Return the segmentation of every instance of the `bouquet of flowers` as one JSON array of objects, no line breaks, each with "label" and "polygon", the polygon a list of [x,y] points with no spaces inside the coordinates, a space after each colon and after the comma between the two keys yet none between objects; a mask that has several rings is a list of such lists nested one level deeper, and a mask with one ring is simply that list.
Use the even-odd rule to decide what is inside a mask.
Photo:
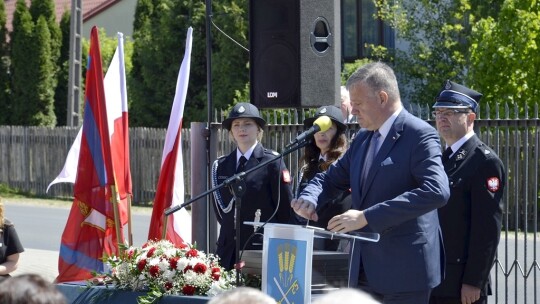
[{"label": "bouquet of flowers", "polygon": [[206,254],[189,245],[176,246],[167,240],[150,241],[141,247],[129,247],[120,257],[112,256],[106,258],[106,262],[111,268],[111,273],[107,275],[117,288],[138,291],[148,291],[145,296],[139,297],[138,303],[152,303],[165,295],[177,294],[182,295],[201,295],[214,296],[234,287],[236,271],[225,271],[218,263],[218,257],[211,254]]}]

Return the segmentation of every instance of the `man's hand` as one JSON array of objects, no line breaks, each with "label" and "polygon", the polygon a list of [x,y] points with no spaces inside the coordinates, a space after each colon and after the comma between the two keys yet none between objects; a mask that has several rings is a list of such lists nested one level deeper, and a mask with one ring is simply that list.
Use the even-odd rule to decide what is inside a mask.
[{"label": "man's hand", "polygon": [[316,221],[318,221],[318,216],[315,210],[315,205],[312,203],[308,201],[301,198],[297,198],[299,199],[293,199],[291,202],[291,206],[297,214],[309,220]]},{"label": "man's hand", "polygon": [[480,288],[478,288],[474,286],[466,284],[462,284],[461,293],[461,303],[464,304],[471,304],[478,300],[480,297],[480,292],[481,292]]},{"label": "man's hand", "polygon": [[344,233],[360,229],[364,227],[368,224],[363,212],[358,210],[351,209],[342,214],[335,216],[329,221],[327,229],[331,231],[336,232]]}]

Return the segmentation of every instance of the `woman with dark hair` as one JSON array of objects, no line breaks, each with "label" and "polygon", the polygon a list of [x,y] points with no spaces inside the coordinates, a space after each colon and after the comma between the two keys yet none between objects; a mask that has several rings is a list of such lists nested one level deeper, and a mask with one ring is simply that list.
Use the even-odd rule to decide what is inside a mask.
[{"label": "woman with dark hair", "polygon": [[[283,159],[277,159],[260,168],[245,175],[244,179],[246,186],[241,202],[240,214],[236,218],[241,222],[240,239],[241,249],[262,250],[262,233],[254,234],[254,228],[242,223],[254,221],[280,223],[289,223],[292,210],[290,204],[292,197],[291,178]],[[263,147],[261,141],[266,121],[260,117],[259,110],[253,105],[249,103],[239,103],[234,106],[229,115],[221,124],[228,131],[231,138],[237,146],[230,154],[220,157],[213,163],[211,175],[212,186],[216,187],[237,173],[243,172],[269,160],[275,159],[278,153]],[[214,193],[214,210],[221,226],[216,251],[222,266],[228,269],[232,269],[236,260],[235,203],[234,197],[227,188],[222,188]]]},{"label": "woman with dark hair", "polygon": [[24,249],[19,239],[13,223],[4,217],[4,207],[1,197],[0,200],[0,282],[10,276],[10,274],[18,268],[19,256],[24,250]]},{"label": "woman with dark hair", "polygon": [[[343,121],[341,109],[332,105],[319,107],[313,117],[304,119],[304,128],[310,128],[315,120],[322,116],[328,116],[332,122],[332,126],[327,130],[323,132],[318,132],[314,135],[314,139],[304,148],[304,154],[301,159],[302,168],[300,170],[298,178],[299,182],[295,193],[299,194],[314,176],[319,173],[324,172],[340,157],[346,152],[347,146],[347,139],[345,133],[347,128]],[[316,226],[326,229],[329,220],[336,215],[341,214],[350,209],[351,205],[350,191],[346,191],[337,197],[326,197],[324,192],[319,196],[317,212],[319,219],[317,222],[309,222],[309,226]],[[327,239],[322,248],[315,248],[318,249],[335,250],[339,243]],[[305,224],[308,222],[299,216],[294,216],[293,221],[298,224]],[[316,244],[315,247],[321,247]]]}]

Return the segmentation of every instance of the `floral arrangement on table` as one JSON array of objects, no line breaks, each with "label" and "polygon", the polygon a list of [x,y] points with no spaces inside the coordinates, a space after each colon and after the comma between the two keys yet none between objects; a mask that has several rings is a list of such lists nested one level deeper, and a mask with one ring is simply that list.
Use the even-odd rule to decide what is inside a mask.
[{"label": "floral arrangement on table", "polygon": [[141,247],[131,247],[125,250],[120,257],[112,256],[104,260],[111,268],[111,273],[106,275],[107,281],[112,281],[116,288],[137,291],[147,291],[146,295],[139,297],[138,302],[142,304],[153,303],[165,295],[201,295],[214,296],[235,287],[236,271],[227,271],[218,264],[218,257],[211,254],[206,254],[189,245],[176,246],[167,240],[150,241]]}]

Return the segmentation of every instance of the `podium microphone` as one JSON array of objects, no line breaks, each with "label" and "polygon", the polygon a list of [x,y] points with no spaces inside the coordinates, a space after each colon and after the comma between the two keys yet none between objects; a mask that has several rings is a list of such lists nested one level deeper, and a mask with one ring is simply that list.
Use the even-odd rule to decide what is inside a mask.
[{"label": "podium microphone", "polygon": [[296,137],[291,143],[286,146],[287,148],[292,146],[295,144],[302,142],[316,133],[321,131],[324,132],[328,130],[332,125],[332,123],[331,119],[327,116],[321,116],[313,122],[313,126]]}]

